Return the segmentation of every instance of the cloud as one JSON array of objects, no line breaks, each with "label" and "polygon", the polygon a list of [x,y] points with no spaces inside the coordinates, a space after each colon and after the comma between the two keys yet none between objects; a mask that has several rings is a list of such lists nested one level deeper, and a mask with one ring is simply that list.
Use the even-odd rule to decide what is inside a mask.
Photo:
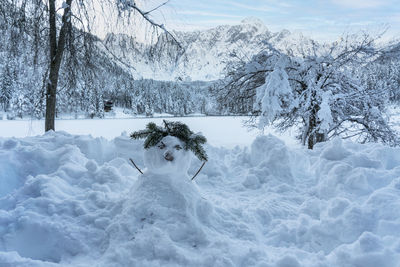
[{"label": "cloud", "polygon": [[[389,17],[388,20],[391,22],[396,23],[400,23],[400,11],[399,13],[391,14],[393,15]],[[398,26],[400,25],[395,25]]]},{"label": "cloud", "polygon": [[400,8],[397,4],[399,0],[285,0],[206,0],[202,1],[194,0],[170,0],[174,4],[173,8],[174,12],[173,16],[168,20],[170,28],[183,30],[198,29],[207,29],[221,24],[225,25],[240,24],[242,18],[254,16],[262,19],[268,28],[273,31],[279,31],[285,28],[291,31],[296,30],[300,30],[306,34],[314,36],[318,39],[335,39],[341,34],[350,30],[356,30],[368,28],[371,25],[382,23],[386,23],[392,26],[390,34],[394,36],[400,32]]},{"label": "cloud", "polygon": [[359,9],[365,9],[374,8],[386,5],[388,4],[387,1],[381,0],[332,0],[333,3],[340,6],[348,8]]},{"label": "cloud", "polygon": [[253,11],[265,12],[269,12],[276,11],[276,8],[271,7],[267,6],[256,6],[253,4],[244,4],[237,2],[231,1],[227,1],[226,3],[232,6]]},{"label": "cloud", "polygon": [[237,21],[239,20],[220,19],[209,19],[207,20],[202,20],[196,21],[196,25],[197,24],[204,27],[205,26],[211,27],[215,27],[221,25],[236,25],[241,23]]},{"label": "cloud", "polygon": [[166,21],[166,25],[171,29],[179,31],[185,31],[204,30],[216,27],[220,25],[236,25],[240,23],[240,21],[233,19],[217,19],[219,18],[213,19],[202,19],[194,20],[192,19],[188,20],[184,18],[180,17],[182,18],[176,18],[170,19]]},{"label": "cloud", "polygon": [[178,14],[185,15],[193,15],[209,17],[217,17],[234,18],[241,18],[242,16],[233,15],[229,14],[217,13],[208,12],[196,11],[190,11],[192,10],[185,11],[181,10],[183,11],[177,11]]}]

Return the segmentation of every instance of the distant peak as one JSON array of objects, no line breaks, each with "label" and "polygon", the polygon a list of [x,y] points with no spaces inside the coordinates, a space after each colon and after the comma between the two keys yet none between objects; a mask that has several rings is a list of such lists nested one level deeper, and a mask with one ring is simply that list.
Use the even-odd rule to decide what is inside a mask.
[{"label": "distant peak", "polygon": [[284,29],[280,31],[280,34],[286,35],[290,35],[291,33],[289,30],[285,29]]},{"label": "distant peak", "polygon": [[241,24],[248,24],[260,26],[265,26],[262,20],[256,17],[247,17],[241,21]]},{"label": "distant peak", "polygon": [[268,29],[262,20],[258,18],[254,17],[247,17],[241,21],[241,25],[246,25],[248,26],[255,27],[259,33],[263,33],[268,32]]}]

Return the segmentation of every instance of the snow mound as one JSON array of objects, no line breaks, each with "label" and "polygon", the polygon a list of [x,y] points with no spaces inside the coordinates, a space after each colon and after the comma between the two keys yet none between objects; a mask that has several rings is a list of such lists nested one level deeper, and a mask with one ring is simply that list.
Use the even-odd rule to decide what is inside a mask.
[{"label": "snow mound", "polygon": [[[125,193],[126,189],[132,186],[132,169],[124,159],[118,157],[118,153],[122,155],[127,144],[121,144],[122,138],[117,138],[112,142],[87,136],[74,136],[63,133],[49,133],[43,136],[21,139],[9,139],[3,141],[3,148],[0,152],[0,169],[7,172],[0,172],[0,181],[2,181],[2,189],[0,197],[0,251],[13,251],[18,253],[19,257],[23,257],[28,266],[35,265],[26,259],[57,263],[65,261],[69,258],[88,253],[93,250],[101,251],[106,239],[104,229],[113,214],[113,210],[120,199],[119,195]],[[129,147],[134,151],[136,142],[130,142]],[[111,145],[114,150],[110,155],[106,152]],[[0,255],[0,264],[5,254]]]},{"label": "snow mound", "polygon": [[270,134],[271,135],[257,137],[251,146],[251,161],[255,167],[250,169],[245,184],[249,185],[253,184],[250,181],[255,179],[251,177],[256,177],[256,183],[265,183],[274,180],[278,180],[280,185],[282,183],[292,183],[293,179],[290,162],[289,161],[289,152],[283,141],[282,141]]},{"label": "snow mound", "polygon": [[[167,150],[176,146],[179,140],[167,139],[165,151],[153,150],[143,151],[143,142],[130,140],[127,136],[121,136],[109,141],[102,138],[70,135],[64,132],[51,132],[42,136],[23,138],[0,138],[0,266],[241,266],[379,266],[400,267],[400,149],[376,144],[361,145],[336,139],[327,143],[317,145],[313,151],[289,147],[273,135],[257,137],[250,149],[237,147],[233,149],[206,147],[210,159],[194,182],[190,181],[191,175],[198,169],[200,162],[196,160],[191,161],[184,150],[172,151],[175,162],[165,162]],[[142,176],[129,163],[128,158],[133,158],[139,167],[147,169]]]},{"label": "snow mound", "polygon": [[110,247],[105,253],[105,266],[111,266],[117,262],[125,266],[152,265],[165,265],[172,262],[185,266],[193,262],[193,258],[198,258],[197,253],[209,244],[207,236],[201,221],[206,220],[211,210],[210,204],[205,200],[201,198],[201,194],[187,176],[181,177],[161,175],[150,173],[145,173],[136,182],[124,203],[120,214],[114,218],[113,223],[105,230],[110,238]]}]

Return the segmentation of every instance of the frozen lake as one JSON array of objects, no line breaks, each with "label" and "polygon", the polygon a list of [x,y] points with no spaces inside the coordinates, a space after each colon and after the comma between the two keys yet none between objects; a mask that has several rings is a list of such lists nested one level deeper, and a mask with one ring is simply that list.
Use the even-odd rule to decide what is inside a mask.
[{"label": "frozen lake", "polygon": [[[161,125],[163,119],[179,121],[186,123],[193,132],[202,132],[207,138],[209,144],[216,146],[233,147],[237,145],[242,146],[247,146],[251,144],[260,131],[255,129],[251,130],[243,124],[249,117],[239,117],[214,116],[210,117],[182,117],[150,118],[125,118],[103,119],[68,119],[56,120],[56,131],[65,131],[72,134],[83,135],[90,135],[94,137],[103,137],[111,140],[125,132],[128,134],[134,131],[144,128],[147,123],[152,122]],[[0,120],[0,136],[5,137],[21,137],[41,135],[44,131],[44,120]],[[271,129],[266,129],[263,133],[272,133],[279,136],[288,144],[293,145],[298,143],[291,137],[291,133],[284,134],[276,133]]]}]

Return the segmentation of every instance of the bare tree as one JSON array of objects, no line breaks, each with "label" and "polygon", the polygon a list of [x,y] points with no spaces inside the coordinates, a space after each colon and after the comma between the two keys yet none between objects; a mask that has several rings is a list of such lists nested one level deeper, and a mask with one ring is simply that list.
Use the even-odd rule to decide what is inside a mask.
[{"label": "bare tree", "polygon": [[[46,104],[45,127],[45,131],[51,130],[55,130],[56,102],[57,90],[60,72],[67,41],[67,35],[75,25],[72,25],[74,21],[80,23],[80,27],[90,30],[88,26],[91,22],[87,10],[87,5],[94,4],[92,1],[80,1],[66,0],[59,9],[63,11],[60,20],[56,6],[56,0],[49,0],[48,5],[49,33],[49,69],[46,93]],[[172,34],[165,29],[164,25],[156,22],[150,17],[151,13],[167,3],[168,1],[164,2],[160,5],[147,11],[141,9],[137,4],[135,0],[117,0],[115,7],[119,12],[119,14],[124,14],[124,12],[132,12],[136,15],[140,16],[153,27],[161,30],[176,43],[178,43]]]}]

